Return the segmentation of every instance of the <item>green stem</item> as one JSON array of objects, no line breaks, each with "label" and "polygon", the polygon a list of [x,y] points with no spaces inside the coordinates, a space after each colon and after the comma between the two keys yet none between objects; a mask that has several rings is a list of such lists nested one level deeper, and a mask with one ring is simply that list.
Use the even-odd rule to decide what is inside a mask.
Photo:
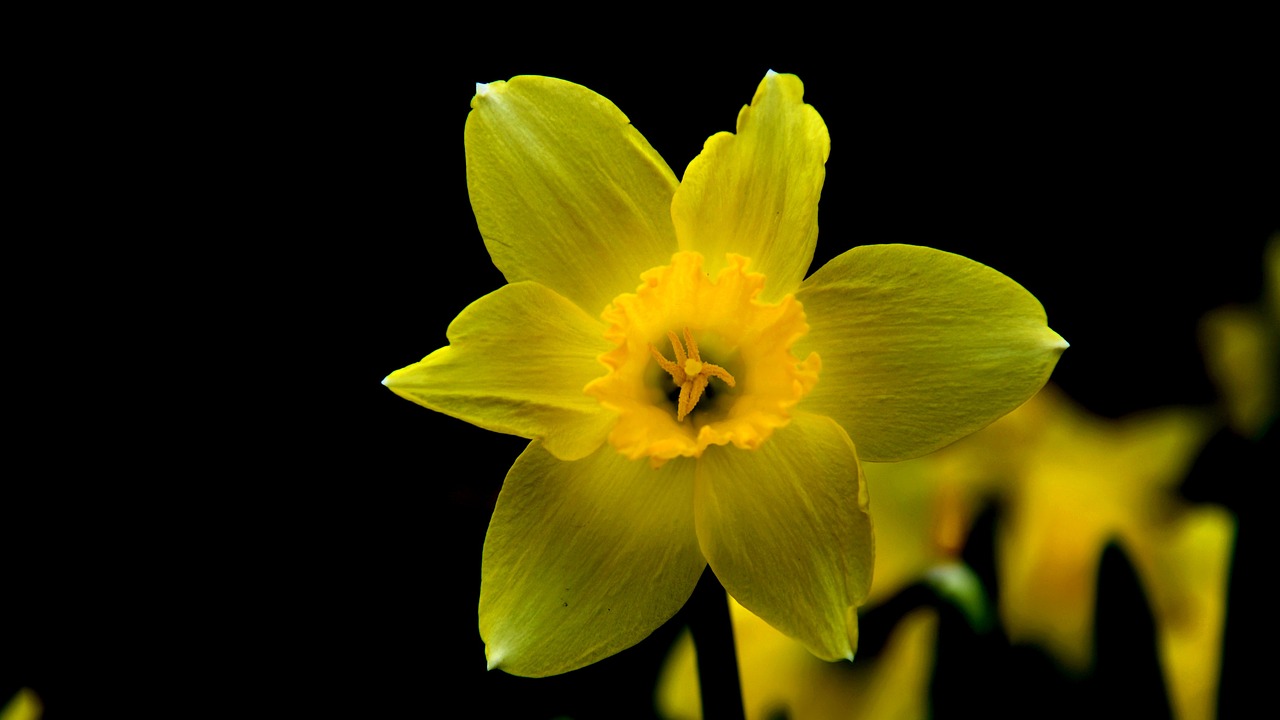
[{"label": "green stem", "polygon": [[709,566],[704,571],[692,596],[686,606],[688,621],[695,645],[703,715],[704,720],[741,720],[745,718],[736,652],[727,594]]}]

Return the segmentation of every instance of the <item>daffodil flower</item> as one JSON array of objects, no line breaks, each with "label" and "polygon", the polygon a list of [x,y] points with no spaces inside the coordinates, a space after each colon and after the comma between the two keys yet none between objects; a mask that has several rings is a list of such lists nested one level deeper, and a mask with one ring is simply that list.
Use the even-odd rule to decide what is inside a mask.
[{"label": "daffodil flower", "polygon": [[509,283],[465,308],[448,328],[449,344],[383,382],[406,399],[486,428],[532,439],[505,478],[484,544],[479,619],[489,665],[517,675],[542,676],[565,672],[614,654],[645,638],[683,606],[708,563],[727,591],[744,606],[824,659],[853,658],[857,635],[855,607],[868,596],[874,555],[868,497],[858,458],[889,461],[925,454],[972,432],[1021,404],[1045,383],[1066,343],[1046,325],[1044,309],[1023,287],[988,267],[945,252],[900,244],[850,249],[806,278],[816,241],[818,204],[829,148],[827,130],[796,77],[769,72],[738,116],[736,132],[713,135],[680,181],[618,108],[589,89],[563,80],[529,75],[478,86],[466,124],[467,180],[473,209],[488,252]]},{"label": "daffodil flower", "polygon": [[1212,414],[1202,409],[1169,406],[1114,420],[1090,414],[1051,383],[1030,401],[982,431],[924,459],[866,469],[881,506],[913,511],[877,514],[878,530],[886,540],[885,564],[896,565],[896,577],[915,577],[958,536],[963,537],[984,500],[997,496],[1004,508],[996,529],[1000,621],[1013,642],[1035,644],[1049,651],[1069,672],[1085,675],[1095,662],[1093,646],[1099,564],[1107,543],[1117,543],[1132,561],[1150,603],[1159,645],[1159,660],[1175,718],[1190,720],[1214,717],[1226,607],[1227,576],[1235,537],[1235,519],[1221,506],[1187,503],[1176,490],[1215,428]]},{"label": "daffodil flower", "polygon": [[[1235,537],[1235,519],[1222,507],[1183,501],[1175,491],[1215,427],[1210,413],[1193,408],[1167,407],[1116,420],[1091,415],[1051,384],[1024,405],[978,433],[926,457],[892,464],[865,463],[865,476],[877,500],[876,529],[879,542],[875,585],[866,606],[880,603],[956,555],[984,503],[997,496],[1006,510],[996,529],[1000,622],[1012,641],[1044,647],[1072,674],[1085,675],[1094,663],[1094,625],[1100,559],[1107,544],[1116,541],[1132,559],[1150,603],[1159,643],[1159,661],[1175,719],[1206,720],[1215,716],[1226,611],[1228,573]],[[732,613],[747,718],[764,718],[780,707],[790,708],[792,717],[928,717],[928,688],[935,637],[933,627],[907,617],[891,639],[892,650],[873,661],[858,661],[856,674],[803,657],[801,647],[737,605]],[[659,682],[658,696],[665,718],[700,718],[692,642],[685,635],[672,650]]]}]

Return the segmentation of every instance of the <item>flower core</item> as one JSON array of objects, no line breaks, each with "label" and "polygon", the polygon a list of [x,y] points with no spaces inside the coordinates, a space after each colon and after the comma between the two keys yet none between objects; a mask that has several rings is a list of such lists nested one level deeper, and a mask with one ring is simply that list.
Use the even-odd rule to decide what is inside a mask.
[{"label": "flower core", "polygon": [[652,355],[662,369],[669,373],[674,381],[680,388],[677,409],[677,420],[682,422],[697,404],[707,388],[711,377],[717,377],[731,387],[735,387],[736,381],[725,369],[714,364],[702,362],[698,348],[687,326],[684,330],[688,355],[673,331],[668,333],[676,359],[674,363],[668,360],[652,345],[648,346]]},{"label": "flower core", "polygon": [[[747,272],[748,258],[728,253],[728,264],[713,281],[703,270],[703,256],[694,252],[678,252],[670,264],[643,272],[637,292],[619,295],[601,315],[608,325],[604,337],[617,346],[599,358],[610,372],[586,385],[585,392],[619,414],[608,441],[621,453],[635,460],[647,456],[655,467],[676,456],[700,456],[707,446],[730,444],[747,450],[759,447],[775,429],[790,422],[790,409],[815,386],[822,361],[815,352],[800,362],[791,351],[792,345],[809,331],[801,304],[790,294],[773,304],[756,300],[765,283],[764,274]],[[685,350],[676,331],[684,331]],[[668,345],[675,362],[665,359]],[[723,385],[709,385],[712,377]]]}]

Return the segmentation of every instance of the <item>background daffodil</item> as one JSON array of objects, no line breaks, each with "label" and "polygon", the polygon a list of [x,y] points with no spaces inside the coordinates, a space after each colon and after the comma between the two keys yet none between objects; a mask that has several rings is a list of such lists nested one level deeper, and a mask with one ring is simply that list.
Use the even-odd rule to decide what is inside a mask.
[{"label": "background daffodil", "polygon": [[999,583],[999,617],[1011,641],[1042,646],[1070,673],[1083,676],[1096,665],[1094,644],[1100,563],[1106,545],[1114,542],[1130,559],[1148,600],[1155,625],[1158,656],[1174,718],[1214,717],[1225,613],[1228,569],[1235,535],[1235,518],[1221,506],[1187,502],[1177,491],[1215,428],[1211,413],[1181,406],[1155,409],[1113,420],[1088,413],[1051,384],[1031,401],[987,429],[924,461],[934,462],[941,488],[970,488],[971,508],[984,496],[1000,502],[1001,514],[996,527],[996,567]]},{"label": "background daffodil", "polygon": [[[1024,405],[978,433],[933,454],[907,462],[863,465],[870,490],[876,498],[877,574],[866,608],[878,608],[936,568],[958,557],[979,512],[993,501],[1002,508],[995,525],[998,623],[1010,643],[1044,648],[1069,678],[1089,677],[1098,661],[1095,655],[1100,563],[1107,545],[1114,542],[1131,559],[1154,618],[1157,661],[1172,718],[1199,720],[1215,717],[1226,606],[1227,575],[1235,533],[1235,519],[1222,506],[1184,501],[1176,491],[1214,427],[1210,412],[1173,406],[1112,421],[1087,413],[1051,384]],[[854,664],[859,672],[798,658],[796,645],[738,607],[734,616],[747,717],[764,718],[785,707],[793,718],[929,717],[936,632],[920,618],[935,616],[923,606],[900,620],[883,652]],[[669,718],[699,718],[690,644],[684,637],[672,652],[658,689],[659,705]]]},{"label": "background daffodil", "polygon": [[578,668],[633,645],[671,617],[687,599],[707,564],[736,601],[823,659],[852,658],[858,637],[855,609],[868,596],[874,555],[868,497],[858,458],[888,462],[922,455],[977,430],[1022,403],[1045,383],[1066,343],[1047,326],[1042,305],[1019,285],[990,268],[950,253],[906,245],[863,246],[846,251],[806,278],[817,235],[817,209],[830,142],[819,113],[803,102],[799,78],[769,72],[738,117],[736,132],[713,135],[680,181],[616,107],[588,89],[559,79],[529,76],[478,86],[465,130],[468,190],[485,245],[508,284],[470,304],[448,327],[449,345],[386,377],[385,385],[407,399],[483,427],[532,439],[505,479],[484,544],[479,623],[490,665],[518,675],[545,676]]},{"label": "background daffodil", "polygon": [[1199,324],[1199,334],[1207,372],[1217,388],[1229,427],[1242,437],[1260,438],[1274,421],[1280,401],[1276,368],[1280,365],[1280,236],[1276,233],[1268,242],[1263,260],[1264,297],[1251,304],[1239,303],[1213,309],[1202,317]]},{"label": "background daffodil", "polygon": [[42,705],[37,695],[28,688],[23,688],[7,701],[6,705],[0,708],[0,720],[39,720],[42,714]]},{"label": "background daffodil", "polygon": [[[881,718],[920,720],[930,717],[929,685],[933,668],[937,623],[936,612],[923,606],[906,616],[893,630],[884,648],[873,658],[860,657],[853,664],[821,662],[801,646],[733,602],[732,615],[742,684],[745,715],[750,720],[784,717],[796,720],[877,720]],[[665,663],[655,696],[660,715],[668,720],[701,720],[705,717],[701,707],[693,637],[683,632]]]}]

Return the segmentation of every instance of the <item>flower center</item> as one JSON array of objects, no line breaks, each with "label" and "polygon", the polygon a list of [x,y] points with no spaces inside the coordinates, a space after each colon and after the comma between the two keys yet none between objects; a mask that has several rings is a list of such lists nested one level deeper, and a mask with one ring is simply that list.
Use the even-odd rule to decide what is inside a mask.
[{"label": "flower center", "polygon": [[651,344],[649,350],[662,369],[668,372],[680,389],[677,411],[677,420],[682,422],[702,397],[711,377],[719,378],[730,387],[734,387],[736,383],[733,377],[722,367],[701,361],[698,347],[689,329],[685,327],[684,334],[687,345],[687,354],[674,332],[668,332],[668,337],[671,342],[676,361],[670,362]]},{"label": "flower center", "polygon": [[[701,254],[679,251],[670,264],[646,271],[636,292],[619,295],[602,314],[607,326],[605,337],[617,346],[599,358],[610,371],[583,389],[619,415],[608,441],[621,453],[634,459],[646,457],[656,466],[676,456],[700,456],[707,446],[732,444],[743,449],[756,449],[778,428],[790,422],[790,409],[816,384],[821,363],[815,352],[800,362],[791,351],[792,345],[809,331],[801,305],[790,294],[774,304],[756,300],[766,281],[761,273],[747,273],[748,259],[730,253],[728,266],[713,280],[704,272]],[[669,341],[672,359],[663,353]]]}]

